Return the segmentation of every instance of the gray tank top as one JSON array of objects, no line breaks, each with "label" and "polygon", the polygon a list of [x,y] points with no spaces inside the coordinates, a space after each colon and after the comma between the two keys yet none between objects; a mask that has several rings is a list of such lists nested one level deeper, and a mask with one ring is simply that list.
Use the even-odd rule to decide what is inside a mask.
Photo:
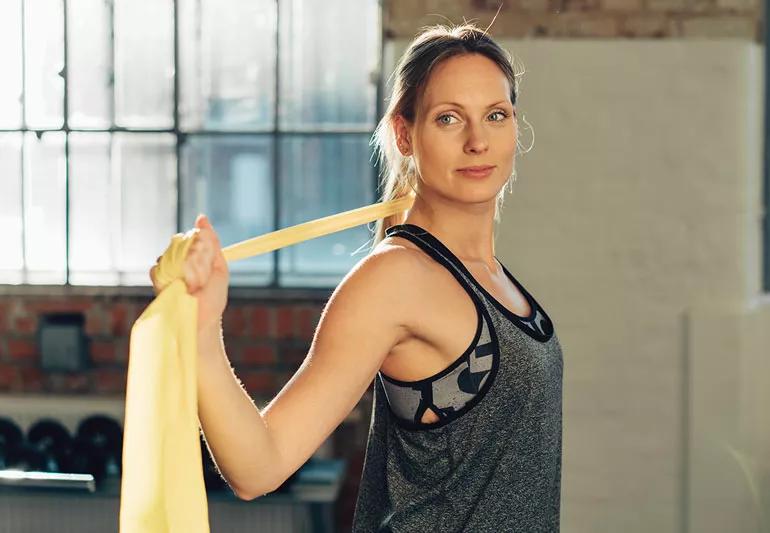
[{"label": "gray tank top", "polygon": [[[378,532],[559,532],[562,429],[562,351],[551,320],[534,298],[501,263],[503,270],[530,304],[531,314],[524,318],[508,310],[477,282],[459,259],[433,235],[413,223],[390,226],[385,235],[407,238],[450,271],[468,294],[477,308],[478,321],[475,336],[468,348],[447,368],[428,378],[409,382],[393,379],[379,372],[374,379],[374,396],[364,464],[353,520],[353,533]],[[422,416],[429,407],[440,419],[433,423],[423,423]]]}]

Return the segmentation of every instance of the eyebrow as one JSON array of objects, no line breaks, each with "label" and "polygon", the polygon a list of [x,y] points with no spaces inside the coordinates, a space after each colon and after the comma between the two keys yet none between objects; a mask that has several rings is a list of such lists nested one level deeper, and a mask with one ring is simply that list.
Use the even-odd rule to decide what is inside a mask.
[{"label": "eyebrow", "polygon": [[[428,109],[431,110],[441,105],[451,105],[463,108],[465,107],[461,104],[456,102],[440,102],[435,104]],[[489,108],[497,106],[502,104],[511,105],[509,101],[503,100],[491,104],[486,107]]]}]

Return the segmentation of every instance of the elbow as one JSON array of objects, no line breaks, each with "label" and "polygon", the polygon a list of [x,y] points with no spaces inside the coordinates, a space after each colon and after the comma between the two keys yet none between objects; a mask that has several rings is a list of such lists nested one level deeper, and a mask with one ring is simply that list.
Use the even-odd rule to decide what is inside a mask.
[{"label": "elbow", "polygon": [[241,473],[240,482],[234,482],[230,484],[236,496],[240,499],[246,501],[250,501],[266,495],[276,490],[284,483],[287,478],[280,455],[276,452],[264,456],[269,459],[264,463],[249,466],[248,470]]},{"label": "elbow", "polygon": [[251,501],[258,498],[270,493],[276,489],[271,489],[269,490],[234,490],[234,492],[239,499],[245,501]]},{"label": "elbow", "polygon": [[274,491],[279,487],[281,483],[276,484],[272,483],[268,485],[252,486],[237,486],[231,485],[234,493],[241,500],[246,501],[250,501],[266,495]]},{"label": "elbow", "polygon": [[251,501],[257,498],[258,496],[253,493],[249,492],[246,492],[242,490],[238,490],[234,489],[233,491],[240,500],[247,501]]}]

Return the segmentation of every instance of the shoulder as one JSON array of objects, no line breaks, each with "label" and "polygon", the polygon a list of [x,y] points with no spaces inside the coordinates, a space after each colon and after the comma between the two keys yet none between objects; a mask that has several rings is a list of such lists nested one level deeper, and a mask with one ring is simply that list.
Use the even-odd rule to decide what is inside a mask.
[{"label": "shoulder", "polygon": [[422,284],[431,281],[431,261],[423,251],[409,240],[398,237],[387,237],[380,242],[369,255],[354,266],[349,275],[353,275],[366,278],[373,283],[387,284],[390,290],[397,290],[402,288],[408,291],[418,283]]},{"label": "shoulder", "polygon": [[403,325],[411,319],[410,313],[414,313],[416,292],[415,287],[423,286],[430,278],[421,252],[403,243],[404,239],[387,238],[379,243],[369,254],[358,261],[344,277],[332,293],[329,303],[342,304],[349,311],[366,307],[374,311],[383,322],[390,319]]}]

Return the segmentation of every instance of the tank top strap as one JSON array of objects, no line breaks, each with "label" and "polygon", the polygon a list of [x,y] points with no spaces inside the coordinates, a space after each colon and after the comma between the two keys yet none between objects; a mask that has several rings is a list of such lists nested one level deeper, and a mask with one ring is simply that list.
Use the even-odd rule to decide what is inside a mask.
[{"label": "tank top strap", "polygon": [[449,270],[467,292],[473,296],[478,300],[484,301],[484,296],[479,292],[460,266],[456,265],[454,255],[434,236],[424,229],[412,224],[400,224],[389,227],[385,232],[386,237],[396,236],[404,238],[410,241],[419,247],[436,261]]}]

